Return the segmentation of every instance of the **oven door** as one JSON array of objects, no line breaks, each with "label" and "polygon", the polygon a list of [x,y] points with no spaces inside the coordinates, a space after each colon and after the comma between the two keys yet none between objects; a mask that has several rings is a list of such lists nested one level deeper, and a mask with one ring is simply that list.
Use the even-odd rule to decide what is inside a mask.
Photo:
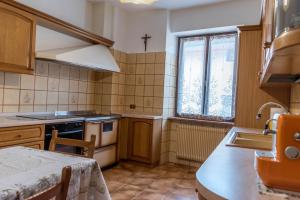
[{"label": "oven door", "polygon": [[112,120],[114,121],[105,121],[102,123],[101,140],[101,146],[107,146],[112,144],[116,144],[117,142],[117,135],[118,129],[117,131],[118,125],[118,121],[116,120]]},{"label": "oven door", "polygon": [[[73,131],[58,132],[58,137],[63,138],[74,139],[79,140],[83,140],[83,134],[84,136],[83,130],[71,130]],[[82,154],[82,149],[79,147],[75,147],[63,145],[56,145],[56,151],[60,152],[64,152],[74,154]],[[45,149],[47,150],[49,149],[49,145],[52,137],[52,133],[49,133],[45,135]]]}]

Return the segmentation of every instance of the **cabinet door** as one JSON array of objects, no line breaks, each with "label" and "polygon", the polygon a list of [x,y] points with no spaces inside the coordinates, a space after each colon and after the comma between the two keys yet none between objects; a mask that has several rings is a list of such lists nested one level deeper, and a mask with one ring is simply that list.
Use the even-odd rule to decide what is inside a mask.
[{"label": "cabinet door", "polygon": [[263,4],[262,23],[262,57],[263,55],[262,62],[263,66],[265,66],[265,63],[268,59],[268,55],[270,48],[272,42],[274,38],[274,12],[275,0],[264,0]]},{"label": "cabinet door", "polygon": [[0,2],[0,67],[0,71],[6,71],[20,73],[33,74],[34,63],[35,41],[35,30],[36,26],[35,22],[32,17],[24,12],[12,7],[6,5]]},{"label": "cabinet door", "polygon": [[151,163],[152,151],[152,137],[153,125],[151,120],[137,119],[130,119],[129,130],[129,158],[135,160],[144,162]]},{"label": "cabinet door", "polygon": [[270,43],[273,41],[274,37],[274,14],[275,0],[264,0],[264,6],[263,11],[262,22],[264,27],[263,28],[263,38],[264,42],[269,43]]}]

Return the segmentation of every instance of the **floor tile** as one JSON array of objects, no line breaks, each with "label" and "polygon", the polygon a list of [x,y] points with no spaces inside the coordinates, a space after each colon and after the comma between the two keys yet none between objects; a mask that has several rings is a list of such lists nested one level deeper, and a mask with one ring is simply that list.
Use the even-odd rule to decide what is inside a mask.
[{"label": "floor tile", "polygon": [[128,200],[132,199],[139,194],[142,193],[143,189],[137,186],[128,185],[124,185],[119,189],[117,191],[111,192],[111,196],[112,200]]},{"label": "floor tile", "polygon": [[195,191],[195,178],[196,168],[173,164],[170,163],[153,168],[138,163],[128,162],[121,162],[118,166],[102,171],[111,194],[112,200],[198,200]]}]

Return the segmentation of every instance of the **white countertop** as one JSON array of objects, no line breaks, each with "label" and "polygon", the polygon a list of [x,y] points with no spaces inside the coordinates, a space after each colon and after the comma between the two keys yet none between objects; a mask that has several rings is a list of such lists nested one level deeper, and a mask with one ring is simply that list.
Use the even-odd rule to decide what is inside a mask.
[{"label": "white countertop", "polygon": [[202,165],[196,174],[197,188],[200,193],[204,198],[209,200],[212,199],[217,200],[221,199],[240,200],[253,200],[258,199],[257,175],[254,166],[254,154],[255,150],[251,149],[226,146],[227,141],[233,133],[238,131],[250,133],[261,133],[263,130],[251,129],[246,129],[235,127],[233,127],[219,145]]},{"label": "white countertop", "polygon": [[41,120],[35,119],[24,118],[13,116],[0,116],[0,128],[10,127],[19,126],[33,125],[44,124],[55,123],[72,121],[83,120],[85,119],[81,117],[70,118],[66,119],[45,120]]},{"label": "white countertop", "polygon": [[[29,112],[31,113],[0,113],[0,128],[10,127],[19,126],[34,125],[43,124],[56,123],[74,121],[81,120],[85,120],[85,118],[81,117],[77,117],[65,119],[44,120],[26,118],[18,117],[17,116],[17,115],[21,115],[40,114],[50,114],[46,112],[39,112],[33,113]],[[152,120],[162,119],[162,116],[152,115],[137,114],[131,113],[121,113],[120,115],[123,117],[135,118],[148,119],[154,119]]]}]

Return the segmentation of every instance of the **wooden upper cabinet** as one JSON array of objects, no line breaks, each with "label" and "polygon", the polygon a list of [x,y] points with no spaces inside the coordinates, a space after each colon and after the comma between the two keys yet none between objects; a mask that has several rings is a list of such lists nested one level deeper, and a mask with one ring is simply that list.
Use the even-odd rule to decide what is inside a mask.
[{"label": "wooden upper cabinet", "polygon": [[263,30],[263,45],[266,47],[270,47],[271,44],[274,38],[274,14],[275,0],[264,0],[263,12],[262,16]]},{"label": "wooden upper cabinet", "polygon": [[18,73],[33,74],[35,59],[34,55],[35,53],[35,41],[36,25],[35,21],[31,15],[22,11],[7,5],[0,2],[0,66],[0,71],[5,71]]},{"label": "wooden upper cabinet", "polygon": [[274,38],[274,14],[275,0],[264,0],[263,3],[262,23],[262,68],[265,68],[266,64],[266,62],[268,59],[269,54],[271,45]]},{"label": "wooden upper cabinet", "polygon": [[[275,0],[263,0],[262,25],[262,68],[260,74],[260,85],[264,87],[282,87],[289,88],[292,83],[299,83],[300,79],[300,29],[296,20],[299,1],[289,1],[286,10],[282,9],[283,4],[279,4],[275,7]],[[275,37],[275,31],[277,35]]]}]

